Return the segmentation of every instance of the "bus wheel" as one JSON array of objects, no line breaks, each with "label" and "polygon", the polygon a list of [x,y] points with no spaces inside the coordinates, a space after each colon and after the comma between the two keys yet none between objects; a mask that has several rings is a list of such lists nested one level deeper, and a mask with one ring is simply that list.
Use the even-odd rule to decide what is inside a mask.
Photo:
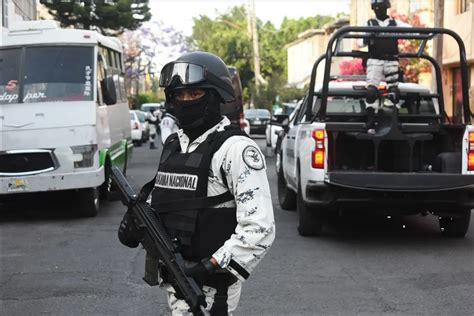
[{"label": "bus wheel", "polygon": [[78,190],[79,206],[79,215],[82,217],[94,217],[98,214],[99,208],[99,192],[98,188],[94,187],[95,188],[86,188]]},{"label": "bus wheel", "polygon": [[112,182],[110,175],[111,170],[109,160],[106,160],[106,162],[104,166],[104,181],[100,187],[99,190],[99,195],[101,199],[107,199],[108,197],[108,193],[109,193]]}]

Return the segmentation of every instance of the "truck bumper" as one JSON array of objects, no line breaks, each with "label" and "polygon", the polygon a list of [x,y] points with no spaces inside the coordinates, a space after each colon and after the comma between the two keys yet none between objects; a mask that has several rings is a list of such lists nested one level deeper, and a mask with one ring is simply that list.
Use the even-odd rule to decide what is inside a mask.
[{"label": "truck bumper", "polygon": [[347,173],[345,178],[341,172],[336,175],[329,172],[329,182],[319,182],[309,181],[306,187],[306,199],[308,206],[317,208],[334,207],[343,210],[382,210],[408,214],[426,211],[434,212],[440,215],[446,213],[451,214],[463,209],[474,208],[474,177],[465,175],[431,174],[422,175],[416,174],[391,174],[373,173],[369,175],[365,173]]}]

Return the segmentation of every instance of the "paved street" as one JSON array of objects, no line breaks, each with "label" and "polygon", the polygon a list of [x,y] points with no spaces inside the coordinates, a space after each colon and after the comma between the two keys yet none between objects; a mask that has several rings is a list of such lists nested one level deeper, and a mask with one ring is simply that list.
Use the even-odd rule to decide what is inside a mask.
[{"label": "paved street", "polygon": [[[244,286],[237,315],[474,315],[474,223],[465,239],[444,239],[439,232],[437,219],[433,217],[413,217],[391,220],[360,215],[347,217],[332,222],[321,238],[304,238],[297,234],[297,214],[279,209],[273,157],[267,157],[267,163],[276,220],[277,238],[271,250]],[[101,213],[95,218],[84,219],[71,216],[72,197],[63,195],[59,202],[57,196],[16,200],[15,204],[0,205],[0,315],[167,315],[167,306],[164,292],[156,287],[150,287],[142,281],[144,265],[144,250],[122,247],[117,238],[117,228],[125,210],[119,202],[103,202]],[[145,145],[135,148],[134,156],[128,167],[128,179],[137,188],[151,178],[157,166],[159,150],[152,151]],[[260,137],[256,141],[264,150],[265,140]]]}]

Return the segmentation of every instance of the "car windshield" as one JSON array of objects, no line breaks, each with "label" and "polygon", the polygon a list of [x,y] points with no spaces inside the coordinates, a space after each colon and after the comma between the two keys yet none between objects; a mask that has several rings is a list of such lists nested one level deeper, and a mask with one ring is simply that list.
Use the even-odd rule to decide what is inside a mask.
[{"label": "car windshield", "polygon": [[244,116],[247,118],[254,119],[252,118],[270,119],[271,115],[270,116],[270,111],[265,109],[248,109],[244,111]]},{"label": "car windshield", "polygon": [[146,122],[145,121],[145,115],[141,112],[137,112],[139,111],[135,112],[139,121],[142,123]]},{"label": "car windshield", "polygon": [[17,103],[51,102],[58,101],[88,101],[93,100],[94,83],[93,58],[93,47],[69,46],[65,47],[55,46],[53,47],[27,47],[24,51],[20,48],[6,49],[0,49],[0,104]]}]

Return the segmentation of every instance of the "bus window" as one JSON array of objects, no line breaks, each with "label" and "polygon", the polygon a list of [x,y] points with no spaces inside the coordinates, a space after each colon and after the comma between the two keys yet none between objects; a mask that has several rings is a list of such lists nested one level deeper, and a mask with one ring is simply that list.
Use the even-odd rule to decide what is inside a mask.
[{"label": "bus window", "polygon": [[24,72],[23,93],[23,103],[54,101],[80,101],[93,100],[94,82],[93,73],[93,47],[67,47],[55,46],[53,47],[32,47],[26,49]]},{"label": "bus window", "polygon": [[4,50],[0,50],[0,104],[17,103],[19,96],[19,86],[21,49],[6,49]]}]

